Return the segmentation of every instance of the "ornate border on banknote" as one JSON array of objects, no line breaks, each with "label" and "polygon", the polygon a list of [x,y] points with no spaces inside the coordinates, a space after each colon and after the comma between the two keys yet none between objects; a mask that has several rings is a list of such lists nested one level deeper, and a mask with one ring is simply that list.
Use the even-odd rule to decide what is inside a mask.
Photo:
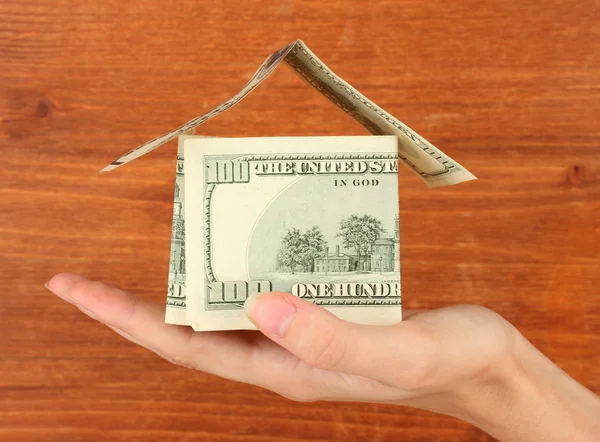
[{"label": "ornate border on banknote", "polygon": [[184,158],[182,152],[178,152],[175,183],[173,215],[171,237],[169,272],[168,283],[168,291],[166,303],[168,307],[179,309],[186,309],[185,282],[186,278],[185,265],[185,226],[184,203]]}]

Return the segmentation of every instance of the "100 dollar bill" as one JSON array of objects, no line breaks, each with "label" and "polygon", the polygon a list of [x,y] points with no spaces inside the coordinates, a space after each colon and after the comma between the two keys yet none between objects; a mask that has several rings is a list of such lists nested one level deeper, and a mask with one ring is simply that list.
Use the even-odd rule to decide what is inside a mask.
[{"label": "100 dollar bill", "polygon": [[257,87],[274,71],[281,62],[285,62],[299,76],[333,103],[356,120],[374,135],[392,135],[397,137],[397,149],[399,160],[424,181],[428,187],[445,186],[476,179],[468,170],[445,154],[409,127],[363,95],[337,75],[300,40],[296,41],[273,53],[268,57],[242,89],[231,98],[213,109],[189,121],[178,128],[157,137],[124,154],[103,169],[102,172],[111,171],[150,152],[169,141],[187,133],[209,120],[228,110],[239,102]]},{"label": "100 dollar bill", "polygon": [[168,283],[168,290],[166,302],[165,322],[170,324],[187,325],[186,312],[186,274],[185,251],[185,199],[184,166],[183,148],[182,143],[185,138],[181,137],[179,141],[176,170],[173,211],[171,243]]},{"label": "100 dollar bill", "polygon": [[[277,291],[288,292],[322,306],[343,319],[359,323],[384,325],[401,322],[401,302],[398,207],[398,140],[394,136],[366,137],[242,138],[238,139],[182,137],[183,155],[179,157],[184,186],[178,178],[176,199],[185,188],[185,213],[176,203],[171,263],[172,275],[168,300],[167,322],[187,323],[197,330],[254,329],[242,310],[244,302],[250,294]],[[177,225],[178,216],[186,221]]]}]

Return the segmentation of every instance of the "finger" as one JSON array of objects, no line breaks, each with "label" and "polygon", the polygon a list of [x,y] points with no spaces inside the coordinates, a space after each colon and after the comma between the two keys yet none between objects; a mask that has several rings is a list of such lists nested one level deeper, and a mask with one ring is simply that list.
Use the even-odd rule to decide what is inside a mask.
[{"label": "finger", "polygon": [[[65,273],[54,276],[52,280],[45,283],[45,287],[63,300],[73,304],[72,298],[69,298],[67,293],[66,288],[70,287],[76,283],[87,280],[83,276],[75,274]],[[52,288],[50,285],[51,281],[53,283]]]},{"label": "finger", "polygon": [[99,282],[90,281],[79,275],[65,274],[58,274],[48,284],[48,288],[54,293],[72,303],[91,317],[127,335],[128,339],[133,338],[137,343],[162,354],[169,344],[183,344],[189,340],[189,330],[177,327],[172,328],[157,319],[164,318],[157,305],[141,300],[128,293],[116,288],[108,286]]},{"label": "finger", "polygon": [[434,340],[418,326],[409,321],[393,326],[380,327],[355,324],[341,320],[325,309],[292,295],[284,293],[274,293],[255,296],[248,299],[245,306],[246,313],[252,322],[267,336],[313,367],[323,369],[365,376],[403,388],[421,381],[421,376],[427,376],[434,350]]},{"label": "finger", "polygon": [[335,372],[316,370],[259,332],[192,332],[189,328],[164,324],[164,306],[159,306],[122,291],[97,282],[89,281],[79,275],[61,274],[54,277],[47,286],[50,290],[73,303],[91,317],[102,322],[130,341],[148,348],[169,361],[186,367],[204,371],[226,378],[267,388],[287,397],[299,400],[332,399],[383,400],[391,394],[385,386],[374,387],[368,380],[351,380]]},{"label": "finger", "polygon": [[119,288],[119,286],[111,281],[100,280],[98,281],[105,285],[112,288]]},{"label": "finger", "polygon": [[244,333],[210,332],[194,333],[191,328],[164,324],[164,306],[149,302],[121,290],[71,274],[58,274],[48,283],[48,287],[52,292],[74,304],[85,313],[108,326],[127,339],[152,351],[171,362],[187,367],[208,372],[226,378],[276,389],[276,384],[282,385],[293,373],[298,360],[282,348],[269,341],[256,332]]},{"label": "finger", "polygon": [[[51,291],[66,298],[91,317],[107,325],[128,339],[151,350],[170,361],[186,366],[190,366],[212,372],[217,369],[216,365],[224,360],[232,362],[228,354],[236,354],[240,359],[246,357],[250,349],[244,340],[232,335],[212,333],[195,335],[190,328],[164,324],[164,307],[144,300],[124,291],[93,281],[89,281],[82,277],[69,274],[58,274],[48,284]],[[205,362],[196,364],[198,360],[193,358],[201,353]]]}]

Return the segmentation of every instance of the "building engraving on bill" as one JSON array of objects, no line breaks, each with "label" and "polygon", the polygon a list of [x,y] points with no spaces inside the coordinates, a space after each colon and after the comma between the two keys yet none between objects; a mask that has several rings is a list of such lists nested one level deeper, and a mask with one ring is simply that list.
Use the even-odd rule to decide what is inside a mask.
[{"label": "building engraving on bill", "polygon": [[379,238],[372,243],[366,256],[359,257],[357,254],[341,252],[341,247],[339,244],[335,246],[335,252],[331,253],[328,247],[326,252],[316,258],[314,269],[317,272],[330,273],[353,272],[357,271],[361,272],[398,272],[400,265],[399,242],[399,217],[396,215],[394,219],[394,234],[382,233]]}]

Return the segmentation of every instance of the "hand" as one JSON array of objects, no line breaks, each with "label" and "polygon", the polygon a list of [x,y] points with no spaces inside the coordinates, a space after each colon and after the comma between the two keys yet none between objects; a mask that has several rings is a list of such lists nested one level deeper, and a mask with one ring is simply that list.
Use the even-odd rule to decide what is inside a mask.
[{"label": "hand", "polygon": [[[289,294],[277,293],[250,298],[245,307],[248,316],[262,333],[250,331],[220,332],[193,332],[190,328],[164,324],[164,308],[113,287],[72,274],[59,274],[46,285],[54,293],[131,341],[149,349],[170,362],[230,379],[264,387],[291,399],[303,401],[324,400],[381,402],[408,405],[455,416],[475,424],[496,436],[519,440],[539,439],[518,424],[524,416],[536,423],[536,428],[542,428],[547,420],[531,401],[537,398],[542,404],[545,399],[532,380],[553,376],[552,384],[572,389],[571,380],[531,346],[512,325],[490,310],[476,306],[456,306],[430,311],[404,311],[404,322],[388,327],[365,326],[342,321],[324,309]],[[556,441],[571,428],[561,415],[561,432],[549,431]],[[583,398],[594,406],[595,395],[581,387],[586,393]],[[584,427],[573,416],[576,432]],[[516,405],[534,408],[524,411]],[[510,416],[510,407],[517,407]]]}]

